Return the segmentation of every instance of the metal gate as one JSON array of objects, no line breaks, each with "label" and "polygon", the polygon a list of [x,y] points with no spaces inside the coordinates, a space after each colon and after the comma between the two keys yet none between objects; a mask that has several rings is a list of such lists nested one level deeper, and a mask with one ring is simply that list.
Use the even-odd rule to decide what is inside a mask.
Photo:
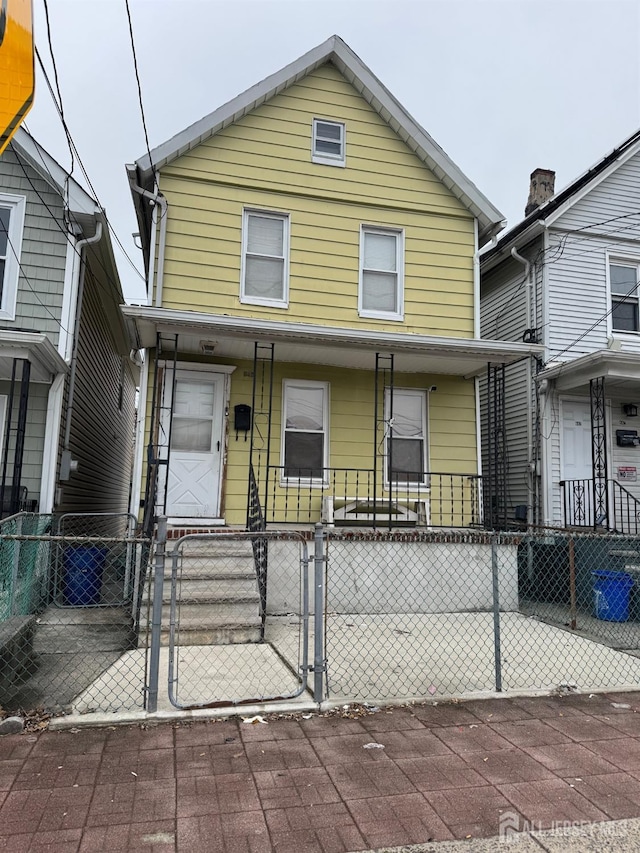
[{"label": "metal gate", "polygon": [[307,688],[309,645],[309,561],[307,543],[301,534],[288,532],[222,533],[216,534],[193,534],[180,537],[169,552],[171,569],[170,591],[164,589],[163,600],[169,600],[168,671],[169,700],[174,707],[182,710],[290,699],[302,694]]}]

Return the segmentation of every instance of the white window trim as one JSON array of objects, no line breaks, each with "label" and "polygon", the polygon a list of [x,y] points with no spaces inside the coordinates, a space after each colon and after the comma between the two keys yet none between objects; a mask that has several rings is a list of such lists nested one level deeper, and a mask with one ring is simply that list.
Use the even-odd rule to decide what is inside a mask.
[{"label": "white window trim", "polygon": [[2,290],[2,299],[0,305],[0,319],[9,320],[15,320],[20,264],[19,259],[21,255],[26,203],[26,197],[0,193],[0,206],[11,209],[10,219],[7,252]]},{"label": "white window trim", "polygon": [[281,434],[280,461],[280,486],[285,487],[299,484],[316,488],[323,488],[329,485],[328,478],[306,478],[286,477],[284,473],[285,469],[285,444],[286,422],[286,408],[288,388],[293,387],[320,388],[324,390],[323,422],[324,426],[324,443],[323,466],[325,470],[329,468],[329,444],[330,440],[329,431],[329,420],[330,406],[329,402],[330,382],[307,380],[284,379],[282,393]]},{"label": "white window trim", "polygon": [[[289,302],[289,266],[290,244],[290,214],[276,211],[247,208],[243,208],[242,233],[241,268],[240,303],[251,304],[280,308],[288,308]],[[251,214],[279,220],[284,223],[283,234],[283,249],[284,257],[283,280],[283,299],[273,299],[253,296],[245,293],[246,260],[248,239],[248,221]]]},{"label": "white window trim", "polygon": [[[396,481],[390,484],[388,462],[388,439],[384,443],[384,486],[386,490],[398,488],[410,492],[414,491],[424,495],[430,491],[430,480],[429,476],[430,468],[429,437],[429,392],[423,388],[406,388],[394,387],[393,391],[418,396],[422,399],[423,454],[423,472],[426,476],[421,482]],[[387,387],[385,391],[385,423],[389,423],[390,395],[391,389]],[[391,438],[391,430],[387,429],[388,437]]]},{"label": "white window trim", "polygon": [[[346,126],[344,122],[322,118],[313,118],[312,127],[312,162],[322,164],[342,167],[346,167]],[[333,155],[326,152],[317,152],[316,147],[317,129],[318,123],[323,123],[341,127],[341,155]]]},{"label": "white window trim", "polygon": [[639,329],[635,331],[623,330],[615,329],[613,325],[613,296],[611,286],[611,274],[610,276],[611,265],[631,266],[635,266],[637,270],[638,279],[640,282],[640,259],[637,255],[627,256],[618,252],[612,253],[606,252],[606,279],[607,301],[607,335],[625,336],[636,341],[640,335],[640,284],[638,287],[638,295]]},{"label": "white window trim", "polygon": [[[366,318],[400,322],[404,320],[404,230],[363,224],[360,229],[359,270],[358,303],[358,313],[360,317]],[[397,304],[398,310],[394,312],[374,311],[363,307],[364,253],[365,233],[375,233],[396,237],[397,295]]]}]

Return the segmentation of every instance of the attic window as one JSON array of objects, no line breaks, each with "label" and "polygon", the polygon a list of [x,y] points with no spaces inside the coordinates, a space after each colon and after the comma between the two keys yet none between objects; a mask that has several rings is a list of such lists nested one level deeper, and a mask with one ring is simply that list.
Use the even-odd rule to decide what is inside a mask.
[{"label": "attic window", "polygon": [[318,119],[313,119],[312,162],[341,166],[345,166],[345,127],[344,123]]}]

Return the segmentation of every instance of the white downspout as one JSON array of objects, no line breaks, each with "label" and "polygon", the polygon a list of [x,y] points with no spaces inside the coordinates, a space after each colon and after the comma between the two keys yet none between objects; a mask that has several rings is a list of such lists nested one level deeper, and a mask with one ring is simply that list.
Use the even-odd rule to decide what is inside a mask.
[{"label": "white downspout", "polygon": [[66,419],[60,470],[60,480],[68,480],[71,472],[74,468],[70,450],[70,438],[74,401],[77,364],[77,356],[84,291],[84,284],[86,269],[86,257],[83,253],[83,249],[87,246],[99,242],[102,237],[103,229],[102,222],[97,220],[95,233],[92,237],[81,239],[76,244],[76,251],[80,259],[78,293],[76,305],[72,352],[70,366]]},{"label": "white downspout", "polygon": [[[164,258],[166,246],[167,220],[168,203],[165,197],[158,191],[154,193],[144,189],[139,185],[131,183],[131,189],[148,200],[152,206],[160,205],[160,232],[156,278],[155,297],[153,291],[153,285],[154,265],[151,261],[155,254],[155,245],[150,245],[150,256],[148,290],[149,298],[154,307],[162,307],[164,267]],[[154,241],[155,239],[155,228],[151,228]]]},{"label": "white downspout", "polygon": [[[533,523],[534,516],[535,475],[535,457],[533,443],[533,434],[532,383],[533,379],[531,367],[531,358],[526,361],[526,380],[527,448],[527,521],[529,525]],[[525,322],[527,331],[532,328],[532,310],[533,286],[531,273],[532,265],[530,261],[518,253],[515,247],[511,247],[511,255],[515,260],[524,265],[525,271],[526,292],[525,307]]]}]

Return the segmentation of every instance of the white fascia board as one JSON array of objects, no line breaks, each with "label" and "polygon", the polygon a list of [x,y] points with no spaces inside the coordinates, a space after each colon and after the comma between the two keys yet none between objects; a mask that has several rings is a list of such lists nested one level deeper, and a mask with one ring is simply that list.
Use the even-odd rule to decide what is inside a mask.
[{"label": "white fascia board", "polygon": [[323,43],[190,126],[140,159],[136,163],[147,181],[150,177],[152,164],[158,170],[305,77],[331,60],[345,77],[381,117],[450,190],[463,206],[479,220],[481,237],[489,237],[504,227],[505,217],[455,164],[429,134],[406,110],[383,84],[342,39],[335,35]]},{"label": "white fascia board", "polygon": [[495,268],[507,258],[511,257],[510,253],[512,246],[518,250],[545,232],[547,222],[542,218],[538,218],[531,223],[525,230],[510,238],[510,232],[506,232],[501,238],[489,257],[480,253],[480,263],[481,273],[485,274]]},{"label": "white fascia board", "polygon": [[67,365],[50,340],[44,333],[35,333],[14,331],[9,329],[0,329],[0,352],[10,357],[25,358],[39,365],[44,371],[54,375],[67,372]]},{"label": "white fascia board", "polygon": [[611,163],[608,167],[597,174],[583,187],[545,219],[546,225],[550,227],[576,204],[586,197],[589,193],[614,173],[631,158],[637,154],[640,149],[640,142],[627,150],[617,159]]},{"label": "white fascia board", "polygon": [[[544,348],[540,345],[470,338],[454,338],[404,333],[390,333],[296,323],[268,321],[251,318],[214,315],[206,313],[122,305],[121,310],[124,316],[134,322],[138,332],[137,343],[143,347],[155,345],[155,331],[175,331],[177,326],[187,330],[218,333],[240,338],[255,338],[304,342],[310,339],[319,342],[373,350],[377,348],[392,349],[398,352],[445,354],[468,354],[481,357],[486,361],[513,361],[533,354],[542,355]],[[138,321],[152,325],[154,329],[153,344],[140,338]]]}]

